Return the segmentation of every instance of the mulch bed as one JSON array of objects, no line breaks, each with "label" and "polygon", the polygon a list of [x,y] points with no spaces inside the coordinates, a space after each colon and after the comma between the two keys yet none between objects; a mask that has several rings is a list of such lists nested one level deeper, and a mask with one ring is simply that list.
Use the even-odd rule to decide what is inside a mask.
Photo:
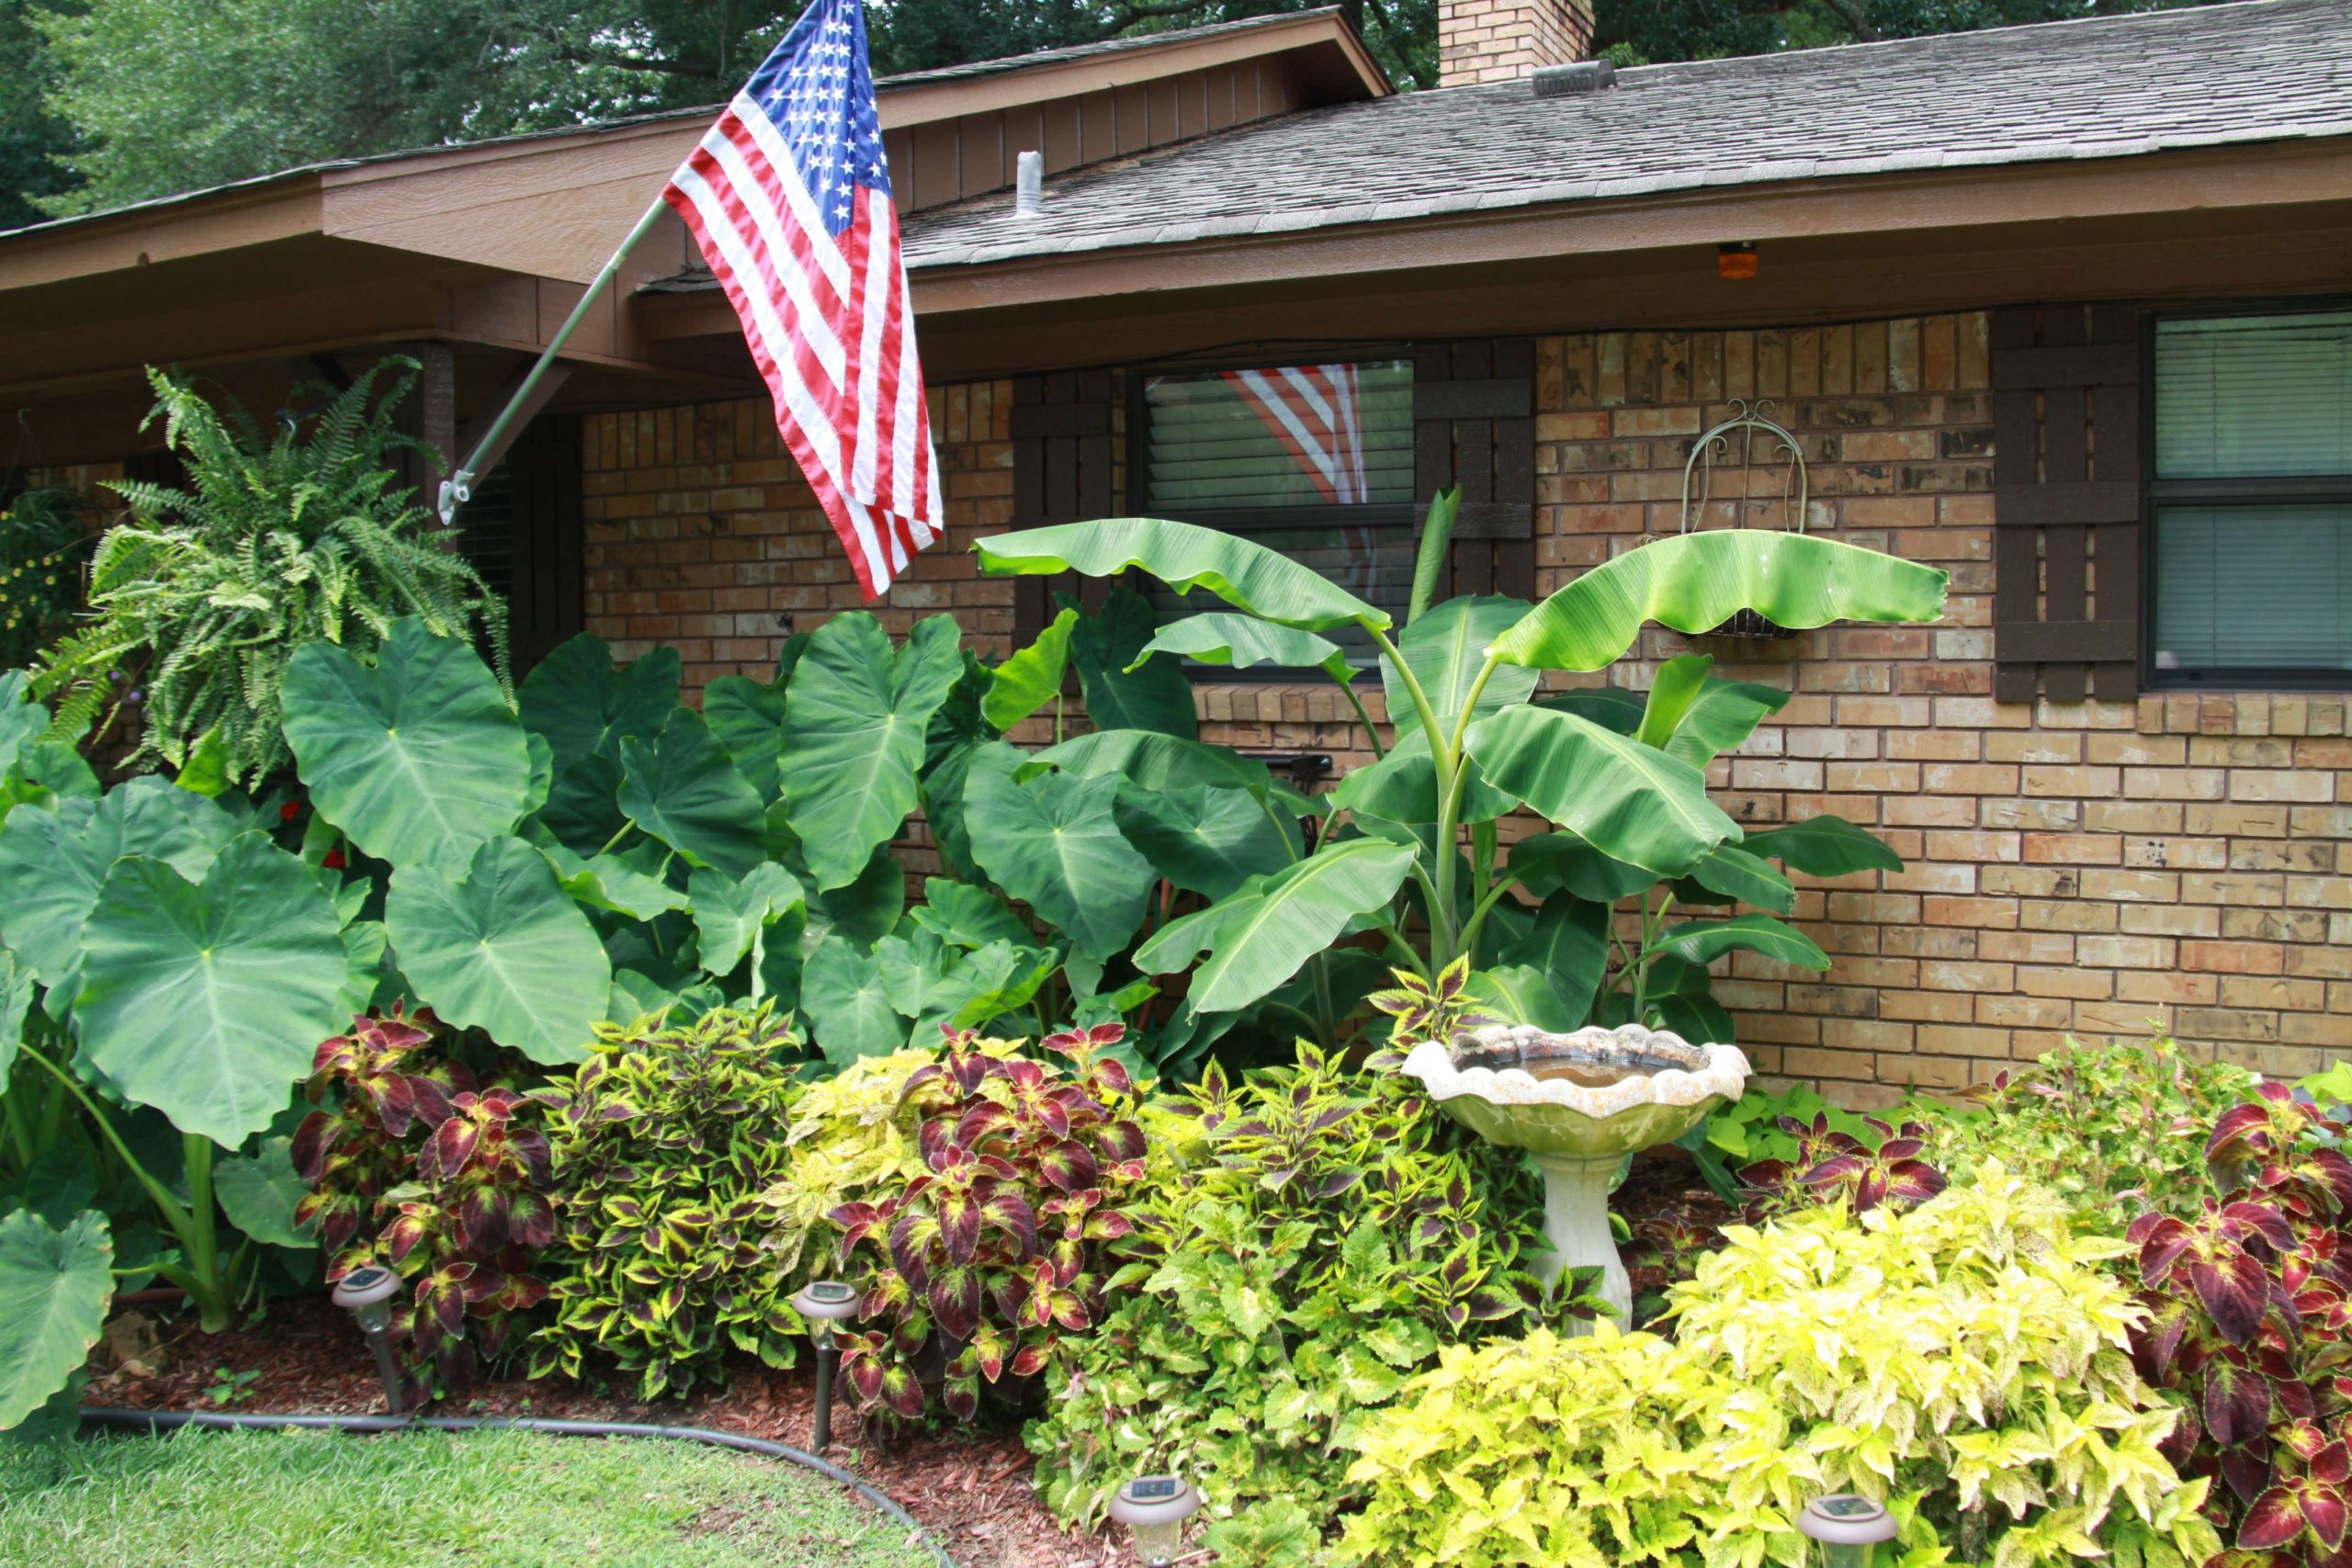
[{"label": "mulch bed", "polygon": [[[146,1337],[123,1320],[135,1312],[154,1322],[153,1367],[96,1369],[85,1397],[90,1405],[139,1409],[334,1414],[381,1412],[382,1397],[371,1359],[349,1317],[320,1295],[275,1301],[260,1323],[206,1337],[189,1314],[173,1318],[153,1305],[123,1308],[109,1339],[136,1342]],[[835,1447],[827,1454],[913,1513],[963,1568],[1121,1568],[1136,1561],[1123,1540],[1065,1530],[1044,1510],[1030,1483],[1034,1461],[1013,1432],[921,1435],[887,1446],[866,1442],[844,1389],[834,1404]],[[808,1448],[813,1436],[814,1375],[808,1363],[786,1373],[747,1361],[730,1366],[728,1385],[650,1404],[558,1380],[479,1382],[436,1407],[436,1415],[524,1416],[699,1426]],[[1713,1230],[1737,1217],[1704,1184],[1685,1158],[1645,1156],[1611,1201],[1635,1229],[1634,1255],[1644,1237],[1680,1224]],[[209,1398],[221,1370],[259,1374],[225,1407]],[[1636,1295],[1664,1288],[1665,1270],[1634,1264]]]}]

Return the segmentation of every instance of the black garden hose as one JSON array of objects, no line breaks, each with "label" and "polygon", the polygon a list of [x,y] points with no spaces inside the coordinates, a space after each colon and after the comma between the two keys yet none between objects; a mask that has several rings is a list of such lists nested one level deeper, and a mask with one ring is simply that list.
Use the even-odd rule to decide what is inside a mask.
[{"label": "black garden hose", "polygon": [[455,1432],[511,1429],[578,1437],[667,1438],[695,1441],[795,1463],[847,1487],[907,1527],[944,1568],[957,1568],[945,1551],[912,1516],[881,1491],[825,1459],[787,1445],[733,1433],[693,1427],[530,1417],[458,1417],[366,1415],[288,1415],[84,1408],[80,1420],[93,1427],[157,1432],[191,1427],[223,1430],[317,1429],[360,1433],[386,1433],[417,1429]]}]

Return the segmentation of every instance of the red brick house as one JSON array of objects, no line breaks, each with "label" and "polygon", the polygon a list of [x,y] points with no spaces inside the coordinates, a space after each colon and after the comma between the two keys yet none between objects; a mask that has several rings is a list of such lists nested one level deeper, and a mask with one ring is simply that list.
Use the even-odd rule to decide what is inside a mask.
[{"label": "red brick house", "polygon": [[[1838,627],[1781,639],[1701,639],[1729,671],[1792,688],[1790,706],[1716,770],[1727,810],[1759,824],[1833,809],[1887,836],[1908,869],[1804,891],[1796,917],[1837,959],[1822,977],[1744,959],[1720,991],[1764,1068],[1866,1099],[1966,1082],[2058,1039],[2170,1029],[2270,1073],[2304,1073],[2352,1038],[2352,10],[2336,0],[2277,0],[1751,59],[1561,73],[1590,34],[1586,0],[1443,0],[1443,89],[1396,95],[1334,10],[1263,19],[888,80],[882,96],[953,528],[877,608],[895,623],[951,608],[984,649],[1003,652],[1045,617],[1044,584],[980,579],[964,545],[1000,528],[1143,510],[1242,529],[1401,603],[1421,501],[1442,484],[1464,490],[1453,587],[1534,596],[1649,535],[1737,521],[1806,527],[1948,568],[1951,614],[1935,628]],[[457,451],[703,126],[700,113],[331,165],[0,237],[0,383],[45,473],[93,483],[135,464],[141,363],[185,363],[255,399],[398,345],[427,364],[417,428]],[[585,627],[627,651],[677,645],[694,680],[766,666],[780,637],[859,602],[847,566],[780,444],[729,312],[673,224],[646,243],[467,527],[466,547],[511,587],[526,650]],[[1355,474],[1321,486],[1250,420],[1227,371],[1345,366],[1362,418]],[[1348,761],[1368,752],[1335,690],[1209,672],[1197,688],[1206,734],[1251,750]],[[1758,411],[1794,438],[1804,490],[1769,431],[1692,466],[1694,442],[1739,412]],[[1049,175],[1036,213],[1014,210],[1015,156],[1036,149]],[[1693,645],[1656,632],[1646,660]]]}]

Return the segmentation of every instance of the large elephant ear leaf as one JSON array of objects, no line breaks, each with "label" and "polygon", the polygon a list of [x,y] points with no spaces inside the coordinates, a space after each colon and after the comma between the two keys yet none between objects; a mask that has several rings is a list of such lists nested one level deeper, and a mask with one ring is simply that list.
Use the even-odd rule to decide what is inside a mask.
[{"label": "large elephant ear leaf", "polygon": [[463,876],[456,880],[429,866],[407,866],[395,873],[387,900],[386,918],[393,950],[418,998],[450,1024],[483,1029],[492,1039],[547,1065],[583,1060],[593,1027],[605,1014],[611,977],[609,961],[586,918],[564,892],[544,855],[519,839],[501,836],[478,846]]},{"label": "large elephant ear leaf", "polygon": [[801,1007],[811,1021],[813,1043],[829,1062],[844,1066],[861,1057],[888,1055],[907,1046],[910,1022],[894,1009],[888,997],[880,957],[839,938],[831,938],[818,946],[806,962],[801,980]]},{"label": "large elephant ear leaf", "polygon": [[127,1099],[159,1110],[179,1129],[232,1147],[268,1124],[310,1067],[317,1043],[345,1024],[349,961],[334,904],[309,867],[251,832],[223,849],[198,886],[159,860],[136,855],[115,863],[84,926],[82,988],[74,1007],[84,1055]]},{"label": "large elephant ear leaf", "polygon": [[1159,874],[1179,887],[1216,900],[1231,895],[1253,875],[1272,874],[1305,855],[1305,844],[1295,817],[1274,810],[1248,790],[1197,785],[1171,790],[1144,789],[1122,783],[1114,800],[1114,815],[1122,832]]},{"label": "large elephant ear leaf", "polygon": [[1356,917],[1385,907],[1408,875],[1415,856],[1412,849],[1379,840],[1359,839],[1330,846],[1275,876],[1253,881],[1230,898],[1164,927],[1135,956],[1139,971],[1162,975],[1185,967],[1204,951],[1210,954],[1192,975],[1190,999],[1195,1012],[1235,1011],[1266,996],[1293,976],[1312,957],[1333,942]]},{"label": "large elephant ear leaf", "polygon": [[1359,623],[1384,629],[1393,624],[1390,615],[1344,592],[1324,575],[1287,557],[1228,532],[1164,519],[1129,518],[1069,524],[992,536],[975,544],[984,571],[993,575],[1048,575],[1068,570],[1096,578],[1114,577],[1137,568],[1181,592],[1204,588],[1241,611],[1277,624],[1319,632]]},{"label": "large elephant ear leaf", "polygon": [[1623,554],[1569,582],[1496,639],[1490,652],[1502,662],[1542,669],[1598,671],[1623,657],[1649,620],[1689,634],[1704,634],[1747,607],[1792,630],[1839,622],[1928,622],[1942,615],[1948,573],[1836,540],[1770,530],[1729,527],[1657,539]]},{"label": "large elephant ear leaf", "polygon": [[802,886],[782,865],[770,862],[760,864],[739,882],[709,868],[695,870],[689,884],[698,939],[698,954],[701,966],[716,976],[729,975],[760,942],[767,926],[805,905]]},{"label": "large elephant ear leaf", "polygon": [[260,1139],[252,1154],[222,1156],[215,1165],[215,1194],[224,1215],[246,1236],[267,1245],[300,1249],[317,1247],[318,1235],[296,1225],[296,1209],[311,1189],[293,1167],[288,1135]]},{"label": "large elephant ear leaf", "polygon": [[1477,1004],[1478,1010],[1510,1023],[1530,1025],[1555,1032],[1570,1032],[1584,1025],[1587,1009],[1572,1006],[1540,968],[1530,964],[1507,964],[1470,973],[1464,984],[1464,994]]},{"label": "large elephant ear leaf", "polygon": [[615,755],[621,737],[650,739],[659,734],[680,698],[682,659],[674,649],[658,648],[624,668],[616,668],[611,647],[602,638],[583,632],[557,646],[533,668],[517,693],[523,726],[546,737],[553,750],[558,773],[591,755]]},{"label": "large elephant ear leaf", "polygon": [[658,737],[651,743],[631,736],[619,741],[622,778],[617,799],[623,813],[642,830],[699,864],[717,867],[731,875],[742,876],[766,859],[763,804],[700,716],[690,708],[674,708]]},{"label": "large elephant ear leaf", "polygon": [[81,1213],[61,1228],[54,1228],[28,1208],[0,1217],[0,1432],[18,1427],[79,1371],[101,1335],[113,1288],[113,1248],[105,1215]]},{"label": "large elephant ear leaf", "polygon": [[[1866,871],[1901,871],[1904,863],[1899,856],[1875,835],[1839,817],[1820,816],[1789,826],[1748,833],[1742,846],[1751,855],[1779,859],[1792,870],[1815,877],[1832,878]],[[0,831],[0,848],[5,848],[6,834]]]},{"label": "large elephant ear leaf", "polygon": [[996,667],[981,707],[988,723],[1000,732],[1008,731],[1060,694],[1069,663],[1071,633],[1079,619],[1076,609],[1064,607],[1030,645],[1015,652]]},{"label": "large elephant ear leaf", "polygon": [[79,799],[61,799],[54,809],[13,810],[0,829],[0,933],[47,986],[73,991],[81,953],[82,926],[116,860],[135,853],[164,861],[190,881],[202,878],[220,851],[238,833],[234,817],[212,801],[151,776],[127,781],[95,804]]},{"label": "large elephant ear leaf", "polygon": [[1239,669],[1264,666],[1295,669],[1316,668],[1344,684],[1359,672],[1348,663],[1346,653],[1340,646],[1314,633],[1271,623],[1233,612],[1203,612],[1159,626],[1136,661],[1160,651],[1214,665]]},{"label": "large elephant ear leaf", "polygon": [[1739,827],[1706,797],[1703,774],[1695,767],[1568,713],[1522,705],[1475,723],[1467,745],[1491,782],[1613,858],[1663,875],[1680,875],[1720,842],[1739,838]]},{"label": "large elephant ear leaf", "polygon": [[[1435,710],[1439,727],[1449,741],[1486,660],[1487,647],[1530,612],[1531,606],[1521,600],[1497,596],[1473,596],[1443,601],[1413,621],[1397,638],[1397,649]],[[1477,713],[1481,716],[1529,698],[1540,679],[1539,671],[1507,665],[1495,671],[1478,694]],[[1401,736],[1419,725],[1418,705],[1393,663],[1384,657],[1381,668],[1388,710]]]},{"label": "large elephant ear leaf", "polygon": [[1080,954],[1104,962],[1124,949],[1141,920],[1156,872],[1120,830],[1114,810],[1119,781],[1112,777],[1080,778],[1052,771],[1021,783],[1013,775],[1021,753],[999,741],[974,761],[966,787],[966,819],[977,862],[1009,896],[1026,902],[1068,938]]},{"label": "large elephant ear leaf", "polygon": [[1147,651],[1155,631],[1155,617],[1148,601],[1129,588],[1114,589],[1097,611],[1080,619],[1070,637],[1070,659],[1077,671],[1088,717],[1100,730],[1146,730],[1193,740],[1198,730],[1194,694],[1178,658]]},{"label": "large elephant ear leaf", "polygon": [[1711,677],[1706,679],[1666,743],[1666,751],[1702,769],[1718,755],[1743,744],[1763,720],[1788,704],[1790,693],[1759,683],[1726,681]]},{"label": "large elephant ear leaf", "polygon": [[34,998],[35,976],[31,968],[12,952],[0,948],[0,1085],[5,1085],[21,1044],[25,1021],[30,1011]]},{"label": "large elephant ear leaf", "polygon": [[937,616],[919,622],[904,648],[894,651],[878,620],[865,612],[837,615],[815,634],[790,679],[784,730],[783,794],[814,883],[820,890],[843,886],[865,871],[876,847],[888,842],[919,802],[918,773],[924,759],[929,724],[959,676],[957,629],[950,617]]},{"label": "large elephant ear leaf", "polygon": [[1276,802],[1278,807],[1303,816],[1321,809],[1317,800],[1272,775],[1265,762],[1222,747],[1144,730],[1102,730],[1084,735],[1033,754],[1019,769],[1023,777],[1053,769],[1081,777],[1114,776],[1145,790],[1172,790],[1200,785],[1248,789]]},{"label": "large elephant ear leaf", "polygon": [[312,642],[295,652],[284,682],[285,734],[317,810],[370,854],[399,866],[443,858],[463,845],[513,829],[527,804],[533,770],[524,731],[488,667],[461,640],[435,637],[417,617],[396,622],[372,669],[338,646]]},{"label": "large elephant ear leaf", "polygon": [[777,795],[786,686],[782,682],[768,686],[743,676],[725,676],[710,682],[704,690],[702,714],[711,731],[763,804]]}]

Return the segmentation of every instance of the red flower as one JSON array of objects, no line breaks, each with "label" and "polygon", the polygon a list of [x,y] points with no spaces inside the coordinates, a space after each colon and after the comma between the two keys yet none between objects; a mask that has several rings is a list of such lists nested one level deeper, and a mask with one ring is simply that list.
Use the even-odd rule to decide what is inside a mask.
[{"label": "red flower", "polygon": [[343,870],[346,863],[345,858],[341,849],[337,847],[327,852],[321,863],[326,870]]},{"label": "red flower", "polygon": [[281,806],[280,814],[282,822],[290,822],[299,818],[301,814],[302,807],[299,802],[288,801]]}]

